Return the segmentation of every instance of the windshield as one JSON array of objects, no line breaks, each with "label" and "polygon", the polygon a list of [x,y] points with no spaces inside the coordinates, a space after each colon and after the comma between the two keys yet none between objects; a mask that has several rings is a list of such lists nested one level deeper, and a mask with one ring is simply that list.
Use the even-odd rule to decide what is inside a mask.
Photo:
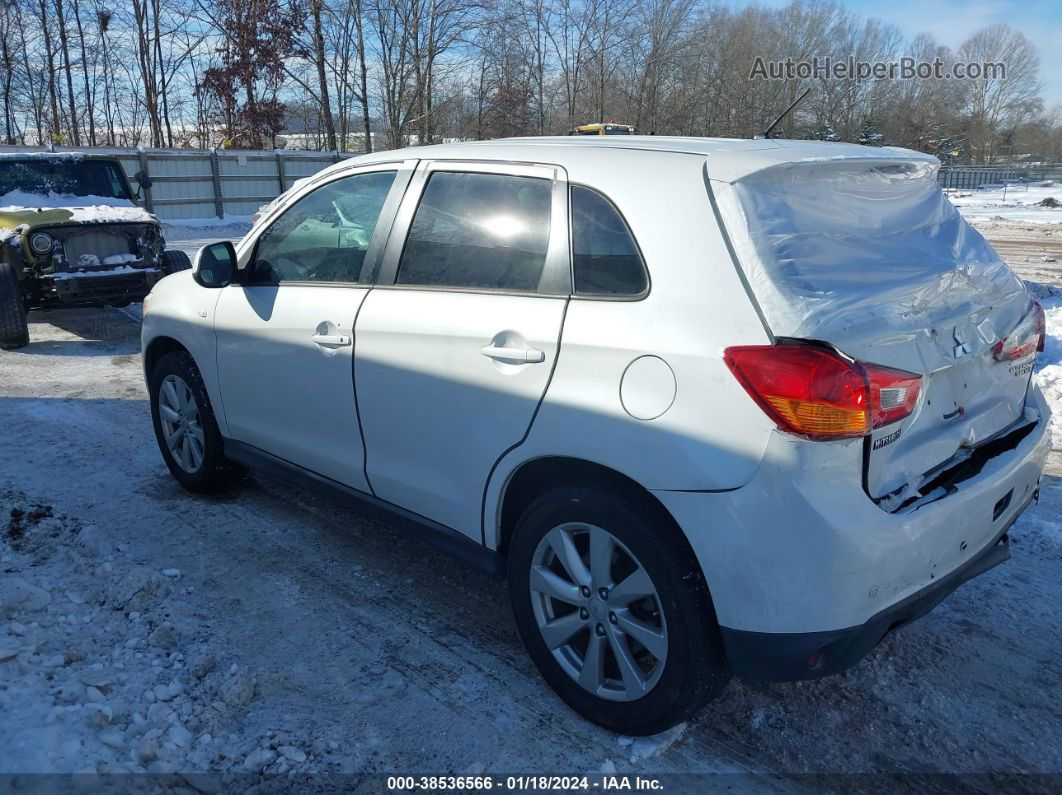
[{"label": "windshield", "polygon": [[0,196],[14,192],[31,193],[45,195],[52,193],[63,195],[131,199],[119,164],[109,161],[77,160],[12,160],[0,159]]}]

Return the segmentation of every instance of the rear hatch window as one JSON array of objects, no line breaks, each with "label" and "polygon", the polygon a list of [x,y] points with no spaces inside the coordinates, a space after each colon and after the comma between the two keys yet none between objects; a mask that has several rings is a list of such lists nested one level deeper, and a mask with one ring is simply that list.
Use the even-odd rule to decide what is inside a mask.
[{"label": "rear hatch window", "polygon": [[712,183],[720,211],[745,276],[771,330],[776,336],[829,342],[853,358],[922,374],[923,386],[918,409],[903,421],[874,430],[865,477],[868,493],[877,498],[918,482],[926,473],[967,449],[989,440],[1022,419],[1034,353],[1015,361],[998,355],[1000,342],[1028,328],[1033,307],[1028,292],[980,234],[966,223],[937,186],[933,164],[895,160],[845,160],[787,164],[758,171],[732,183]]}]

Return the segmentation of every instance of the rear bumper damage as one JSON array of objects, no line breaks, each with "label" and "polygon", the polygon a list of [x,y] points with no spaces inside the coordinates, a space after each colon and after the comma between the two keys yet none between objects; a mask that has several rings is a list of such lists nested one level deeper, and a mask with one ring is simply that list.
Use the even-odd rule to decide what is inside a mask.
[{"label": "rear bumper damage", "polygon": [[723,641],[730,666],[741,678],[764,681],[794,681],[818,678],[842,672],[856,664],[891,632],[927,614],[962,584],[1006,561],[1010,556],[1007,529],[1035,497],[1035,491],[1014,515],[1004,530],[969,561],[933,584],[882,611],[860,626],[841,630],[801,633],[763,633],[721,628]]},{"label": "rear bumper damage", "polygon": [[862,442],[809,443],[778,433],[772,437],[758,471],[745,487],[724,493],[654,491],[687,535],[707,578],[732,670],[743,678],[780,681],[815,678],[844,670],[857,662],[892,630],[927,613],[958,586],[1008,558],[1007,530],[1036,496],[1050,446],[1050,411],[1036,386],[1031,387],[1026,405],[1032,426],[1011,437],[994,456],[976,456],[973,466],[950,470],[930,499],[889,513],[866,495],[861,478]]}]

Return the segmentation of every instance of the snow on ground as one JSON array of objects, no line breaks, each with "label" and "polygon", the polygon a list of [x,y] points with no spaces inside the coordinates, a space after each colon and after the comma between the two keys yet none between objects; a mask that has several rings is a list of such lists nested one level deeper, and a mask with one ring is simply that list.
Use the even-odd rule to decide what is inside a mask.
[{"label": "snow on ground", "polygon": [[[578,719],[541,681],[519,642],[503,586],[475,574],[381,522],[270,480],[253,476],[229,493],[212,497],[187,495],[169,476],[155,447],[139,358],[139,306],[122,309],[31,312],[31,345],[19,351],[0,351],[0,657],[0,772],[175,771],[194,785],[216,791],[194,773],[222,775],[225,790],[246,788],[248,772],[466,773],[743,772],[739,791],[803,790],[806,783],[788,777],[805,773],[1062,772],[1062,488],[1060,477],[1045,476],[1041,499],[1013,527],[1012,560],[963,586],[930,615],[893,635],[853,670],[837,677],[795,684],[734,683],[697,719],[655,738],[620,738]],[[1046,307],[1049,338],[1035,375],[1055,406],[1055,446],[1062,445],[1062,280],[1057,264],[1029,262],[1039,281],[1031,285]],[[185,250],[246,233],[246,221],[217,225],[165,224],[167,240]],[[703,779],[667,791],[704,791]],[[972,787],[994,789],[983,779],[968,779]]]},{"label": "snow on ground", "polygon": [[162,232],[168,248],[182,250],[192,257],[203,246],[224,240],[238,241],[251,229],[251,219],[247,216],[227,216],[222,219],[190,220],[162,220]]},{"label": "snow on ground", "polygon": [[[1038,185],[1007,186],[1005,196],[1002,185],[976,191],[948,191],[949,196],[964,217],[984,235],[1014,271],[1024,278],[1045,309],[1048,328],[1046,350],[1038,357],[1036,377],[1049,402],[1056,407],[1053,418],[1054,467],[1062,449],[1062,285],[1062,188],[1062,183],[1045,183]],[[1059,206],[1045,207],[1040,204],[1051,197]]]},{"label": "snow on ground", "polygon": [[[1012,221],[1039,223],[1062,223],[1062,182],[1045,181],[1044,183],[1000,185],[992,185],[976,190],[947,190],[949,197],[967,219],[973,221],[980,218],[994,218]],[[1058,203],[1053,206],[1043,206],[1052,202]]]},{"label": "snow on ground", "polygon": [[351,510],[258,477],[219,497],[196,497],[183,492],[166,472],[155,446],[140,370],[136,321],[115,309],[32,312],[31,346],[0,355],[0,577],[0,771],[143,771],[242,775],[246,772],[753,772],[740,789],[800,789],[780,776],[807,772],[1062,771],[1062,613],[1061,483],[1047,477],[1042,498],[1015,526],[1012,561],[964,586],[932,614],[897,633],[853,670],[835,678],[796,684],[733,683],[700,717],[663,737],[631,740],[598,729],[572,714],[539,679],[513,628],[504,587]]},{"label": "snow on ground", "polygon": [[1062,288],[1057,286],[1034,284],[1030,283],[1030,287],[1044,307],[1047,325],[1047,335],[1044,351],[1037,356],[1036,379],[1053,409],[1052,425],[1053,437],[1053,448],[1057,451],[1062,451]]}]

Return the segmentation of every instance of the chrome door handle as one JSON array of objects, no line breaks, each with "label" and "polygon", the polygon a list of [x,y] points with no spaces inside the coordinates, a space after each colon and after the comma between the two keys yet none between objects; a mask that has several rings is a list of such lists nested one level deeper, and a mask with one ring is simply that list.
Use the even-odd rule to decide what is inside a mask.
[{"label": "chrome door handle", "polygon": [[351,344],[351,337],[346,335],[313,334],[310,339],[316,344],[330,346],[346,346]]},{"label": "chrome door handle", "polygon": [[545,355],[543,351],[531,348],[519,348],[488,345],[481,348],[481,353],[489,358],[510,363],[540,363],[545,361]]}]

